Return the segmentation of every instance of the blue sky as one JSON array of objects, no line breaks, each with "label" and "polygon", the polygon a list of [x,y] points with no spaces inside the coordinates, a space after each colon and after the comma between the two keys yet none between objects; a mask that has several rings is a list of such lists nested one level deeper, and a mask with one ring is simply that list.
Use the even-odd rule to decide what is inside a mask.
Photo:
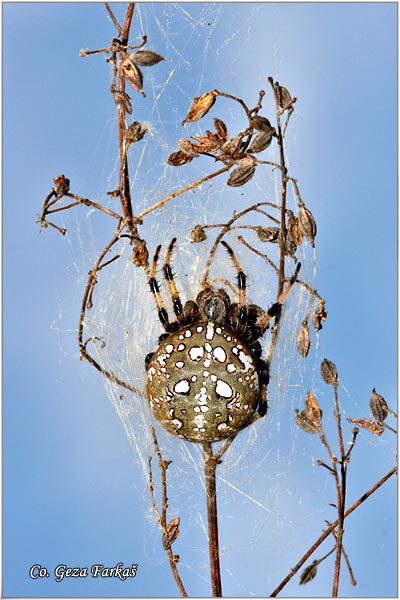
[{"label": "blue sky", "polygon": [[[75,192],[102,202],[116,179],[115,106],[109,93],[110,71],[102,56],[79,58],[79,49],[104,47],[115,34],[102,3],[3,3],[3,324],[3,596],[42,597],[175,596],[177,592],[162,550],[159,533],[152,518],[141,469],[97,372],[79,360],[76,332],[85,277],[99,250],[112,233],[112,224],[82,208],[64,219],[70,234],[66,240],[51,228],[39,234],[37,214],[55,176],[64,173],[71,178]],[[394,408],[397,390],[397,9],[396,3],[306,3],[142,4],[134,15],[132,39],[148,32],[150,46],[167,60],[145,72],[146,99],[132,95],[139,118],[153,123],[152,140],[161,140],[164,157],[174,150],[191,97],[217,87],[253,102],[271,74],[299,98],[288,138],[289,167],[301,186],[302,196],[318,222],[316,287],[326,299],[329,315],[308,373],[321,394],[324,386],[318,382],[319,359],[326,356],[337,363],[346,415],[369,416],[368,403],[373,385]],[[221,520],[223,594],[233,596],[268,595],[324,527],[328,502],[334,502],[333,484],[311,463],[322,454],[315,440],[296,433],[296,446],[282,416],[281,437],[256,441],[253,464],[228,465],[221,487]],[[343,573],[342,596],[397,596],[396,485],[394,478],[348,520],[345,543],[359,586],[352,588]],[[190,595],[209,595],[200,477],[185,471],[182,462],[175,509],[190,526],[182,536],[182,575]],[[363,431],[350,464],[349,503],[355,500],[394,465],[396,443],[388,431],[380,440]],[[100,563],[111,566],[139,564],[137,578],[126,581],[81,578],[55,582],[52,571],[57,564],[85,567]],[[138,175],[145,203],[189,172],[165,173],[159,182],[148,164]],[[287,589],[286,596],[318,596],[330,594],[332,563],[324,565],[315,581],[301,589],[294,580]],[[149,225],[152,247],[174,235],[172,206],[159,222],[154,216]],[[28,569],[37,563],[48,568],[51,577],[31,580]],[[200,208],[182,211],[182,230],[194,223]],[[265,430],[276,429],[273,404]],[[300,407],[308,384],[305,376],[296,405]],[[241,208],[239,195],[233,194],[230,211]],[[260,499],[261,509],[252,501],[246,503],[245,494]],[[121,19],[125,8],[118,4],[115,9]]]}]

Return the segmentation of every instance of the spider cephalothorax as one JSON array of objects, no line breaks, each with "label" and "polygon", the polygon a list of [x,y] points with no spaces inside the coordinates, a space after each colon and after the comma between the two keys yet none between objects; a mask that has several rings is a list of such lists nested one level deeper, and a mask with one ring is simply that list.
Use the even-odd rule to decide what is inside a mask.
[{"label": "spider cephalothorax", "polygon": [[231,437],[248,424],[257,410],[263,416],[266,411],[266,388],[268,381],[267,363],[261,359],[261,346],[257,339],[263,335],[271,318],[270,314],[254,304],[247,304],[246,287],[246,278],[233,251],[226,243],[222,242],[230,255],[237,271],[237,288],[238,302],[232,303],[228,294],[224,289],[215,290],[209,286],[202,288],[195,301],[189,301],[182,306],[170,265],[171,257],[176,238],[169,245],[163,270],[176,319],[173,323],[169,321],[156,278],[157,264],[161,246],[157,247],[149,275],[149,286],[154,296],[160,320],[166,332],[160,336],[158,349],[146,357],[147,377],[147,394],[153,413],[162,426],[172,433],[192,442],[213,442]]}]

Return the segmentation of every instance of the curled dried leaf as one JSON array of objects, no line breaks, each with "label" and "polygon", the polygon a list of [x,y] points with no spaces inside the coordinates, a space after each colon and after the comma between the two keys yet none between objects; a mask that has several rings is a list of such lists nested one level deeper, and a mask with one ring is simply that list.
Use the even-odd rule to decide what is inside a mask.
[{"label": "curled dried leaf", "polygon": [[198,153],[208,153],[217,151],[220,147],[221,143],[218,139],[217,135],[207,130],[207,137],[203,136],[192,136],[194,140],[198,143],[192,145],[193,149]]},{"label": "curled dried leaf", "polygon": [[135,244],[132,252],[131,259],[135,266],[140,267],[146,266],[148,262],[148,257],[149,255],[146,243],[146,241],[140,238]]},{"label": "curled dried leaf", "polygon": [[134,90],[140,93],[145,96],[143,89],[143,75],[139,67],[128,58],[125,58],[121,63],[121,69],[123,73],[126,80],[130,83]]},{"label": "curled dried leaf", "polygon": [[307,358],[310,348],[310,334],[307,320],[303,320],[301,327],[298,334],[297,341],[297,348],[300,354],[303,358]]},{"label": "curled dried leaf", "polygon": [[321,300],[313,315],[312,320],[313,325],[316,331],[322,330],[322,326],[321,322],[326,320],[327,318],[327,311],[325,307],[325,301]]},{"label": "curled dried leaf", "polygon": [[130,101],[130,96],[125,92],[123,92],[116,90],[113,91],[114,99],[115,103],[123,110],[129,114],[132,114],[132,107]]},{"label": "curled dried leaf", "polygon": [[297,425],[307,433],[314,434],[319,433],[319,427],[315,425],[305,411],[300,412],[298,409],[295,409],[295,418]]},{"label": "curled dried leaf", "polygon": [[245,184],[254,176],[256,168],[254,164],[244,166],[240,166],[232,171],[227,181],[228,186],[237,187],[241,186]]},{"label": "curled dried leaf", "polygon": [[314,579],[317,574],[317,571],[318,561],[314,561],[314,562],[309,565],[310,566],[305,567],[301,574],[300,579],[300,585],[306,584],[307,583]]},{"label": "curled dried leaf", "polygon": [[285,239],[285,254],[295,259],[296,259],[296,256],[297,246],[296,242],[289,231],[287,229]]},{"label": "curled dried leaf", "polygon": [[170,521],[167,526],[166,530],[163,534],[162,539],[163,546],[165,550],[168,550],[171,546],[176,540],[179,534],[180,521],[180,517],[176,517]]},{"label": "curled dried leaf", "polygon": [[65,174],[61,174],[53,179],[54,183],[55,183],[54,190],[55,191],[58,198],[60,198],[69,192],[70,188],[70,180],[63,175]]},{"label": "curled dried leaf", "polygon": [[358,419],[348,419],[352,424],[357,425],[372,432],[374,434],[378,436],[382,435],[384,431],[384,426],[379,423],[373,420],[369,419],[360,418]]},{"label": "curled dried leaf", "polygon": [[389,408],[385,400],[381,395],[376,392],[375,387],[372,390],[372,395],[370,399],[370,407],[372,415],[376,421],[380,424],[384,422],[387,417],[389,413]]},{"label": "curled dried leaf", "polygon": [[126,129],[126,142],[129,144],[137,142],[141,140],[144,136],[148,130],[147,126],[143,123],[135,121]]},{"label": "curled dried leaf", "polygon": [[324,359],[321,364],[320,371],[321,371],[321,375],[326,384],[333,385],[337,385],[338,381],[338,375],[336,366],[333,362],[328,360],[329,359]]},{"label": "curled dried leaf", "polygon": [[180,166],[187,163],[192,161],[193,160],[193,156],[189,156],[189,155],[182,151],[178,151],[173,153],[168,157],[167,163],[172,166]]},{"label": "curled dried leaf", "polygon": [[315,220],[311,212],[305,207],[304,203],[300,201],[299,204],[299,208],[298,219],[301,230],[303,234],[310,242],[313,248],[315,245],[315,239],[317,232],[317,228]]},{"label": "curled dried leaf", "polygon": [[204,241],[207,237],[203,227],[199,224],[194,227],[194,228],[191,233],[192,241],[196,243],[198,243]]},{"label": "curled dried leaf", "polygon": [[215,102],[215,97],[216,97],[214,92],[206,92],[200,97],[195,97],[191,107],[186,117],[182,123],[183,126],[188,122],[194,122],[202,118],[208,112]]},{"label": "curled dried leaf", "polygon": [[259,239],[263,242],[271,242],[275,243],[278,242],[279,238],[280,230],[278,227],[264,227],[258,226],[256,229],[256,233]]},{"label": "curled dried leaf", "polygon": [[272,129],[267,132],[261,132],[255,137],[248,150],[248,152],[257,153],[262,151],[269,147],[271,143],[274,131],[276,130]]},{"label": "curled dried leaf", "polygon": [[308,433],[314,434],[319,432],[321,428],[322,411],[319,405],[317,400],[310,390],[308,392],[307,398],[305,402],[305,409],[301,412],[297,409],[295,409],[296,417],[296,422],[302,429]]},{"label": "curled dried leaf", "polygon": [[130,60],[139,66],[152,66],[166,59],[162,56],[153,51],[147,50],[137,50],[129,55]]}]

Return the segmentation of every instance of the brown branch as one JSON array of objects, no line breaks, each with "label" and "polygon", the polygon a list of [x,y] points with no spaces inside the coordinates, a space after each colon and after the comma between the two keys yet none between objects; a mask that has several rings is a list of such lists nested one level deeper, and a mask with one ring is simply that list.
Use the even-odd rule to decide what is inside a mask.
[{"label": "brown branch", "polygon": [[207,509],[208,525],[208,530],[209,552],[212,592],[212,597],[222,597],[222,590],[219,555],[219,546],[217,508],[216,473],[218,462],[213,454],[211,443],[203,443],[203,455],[205,474],[205,482]]}]

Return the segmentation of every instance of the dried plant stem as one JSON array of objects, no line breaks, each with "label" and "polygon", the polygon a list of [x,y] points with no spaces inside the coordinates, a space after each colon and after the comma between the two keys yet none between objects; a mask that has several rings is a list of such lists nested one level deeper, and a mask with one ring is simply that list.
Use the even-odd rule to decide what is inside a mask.
[{"label": "dried plant stem", "polygon": [[203,455],[205,474],[205,484],[207,508],[208,526],[209,552],[212,592],[213,597],[222,597],[222,590],[219,553],[218,521],[217,516],[217,502],[216,479],[216,469],[219,462],[213,454],[211,442],[203,444]]},{"label": "dried plant stem", "polygon": [[[162,498],[162,507],[160,512],[155,499],[153,477],[151,463],[151,456],[149,456],[149,481],[148,486],[152,504],[160,528],[163,533],[163,538],[168,540],[167,519],[168,498],[167,493],[167,470],[171,462],[163,459],[154,428],[151,426],[151,432],[153,439],[154,448],[159,460],[159,465],[161,476]],[[178,561],[178,557],[174,555],[170,545],[166,544],[164,547],[167,553],[171,570],[173,574],[174,578],[182,597],[188,597],[188,595],[181,579],[177,567]]]},{"label": "dried plant stem", "polygon": [[[338,526],[339,520],[337,520],[329,526],[314,543],[293,568],[292,568],[288,574],[269,596],[270,597],[276,597],[315,551],[323,542],[335,529]],[[391,477],[397,472],[397,467],[394,467],[365,493],[348,509],[344,513],[344,520],[386,482]]]},{"label": "dried plant stem", "polygon": [[336,534],[336,550],[335,567],[332,594],[333,597],[337,597],[338,593],[341,562],[344,526],[346,491],[347,469],[348,460],[346,457],[341,424],[341,417],[338,393],[338,383],[337,381],[333,384],[334,392],[335,415],[338,431],[338,436],[341,456],[340,467],[340,487],[338,491],[338,524]]},{"label": "dried plant stem", "polygon": [[232,165],[228,165],[223,168],[208,175],[194,182],[163,198],[151,206],[140,213],[135,217],[135,222],[140,222],[144,216],[150,213],[159,208],[166,203],[171,200],[196,187],[209,180],[214,178],[230,169]]}]

